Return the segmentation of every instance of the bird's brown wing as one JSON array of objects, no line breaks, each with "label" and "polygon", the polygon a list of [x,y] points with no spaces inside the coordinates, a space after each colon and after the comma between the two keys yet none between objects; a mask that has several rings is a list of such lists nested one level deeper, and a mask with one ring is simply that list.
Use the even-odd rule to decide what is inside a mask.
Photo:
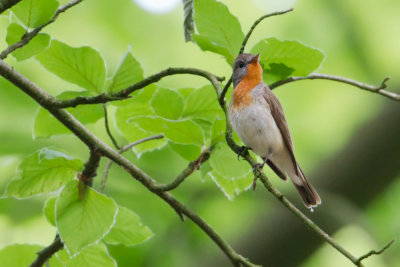
[{"label": "bird's brown wing", "polygon": [[294,154],[292,141],[288,126],[285,118],[282,106],[277,98],[268,87],[267,85],[264,85],[264,97],[270,107],[271,113],[275,121],[275,122],[279,129],[283,138],[285,145],[288,150],[291,157],[296,174],[300,176],[299,169]]}]

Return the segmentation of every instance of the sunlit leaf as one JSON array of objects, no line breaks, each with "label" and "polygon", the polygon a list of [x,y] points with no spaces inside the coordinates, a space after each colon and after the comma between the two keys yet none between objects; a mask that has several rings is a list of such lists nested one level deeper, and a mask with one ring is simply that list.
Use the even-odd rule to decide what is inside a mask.
[{"label": "sunlit leaf", "polygon": [[[152,97],[155,93],[157,89],[157,87],[153,85],[142,89],[139,94],[135,96],[130,99],[124,101],[125,103],[117,106],[116,115],[116,120],[117,126],[123,136],[127,139],[129,143],[133,142],[155,135],[153,132],[149,132],[144,130],[140,128],[135,124],[127,122],[133,117],[144,115],[155,115],[149,104]],[[134,146],[133,151],[139,156],[144,152],[146,152],[163,147],[168,141],[168,140],[164,138],[162,139],[153,140]]]},{"label": "sunlit leaf", "polygon": [[214,0],[195,0],[194,5],[194,11],[195,9],[194,17],[196,28],[198,33],[192,36],[195,42],[199,45],[202,50],[208,50],[223,55],[229,63],[232,63],[239,51],[244,35],[242,31],[241,26],[237,18],[231,14],[226,6],[221,2]]},{"label": "sunlit leaf", "polygon": [[112,79],[110,84],[108,88],[108,92],[113,93],[125,89],[129,86],[143,79],[143,71],[141,67],[139,62],[133,57],[129,51],[124,55],[124,56],[115,74]]},{"label": "sunlit leaf", "polygon": [[[28,44],[12,52],[12,55],[19,61],[27,59],[39,53],[45,49],[48,45],[50,41],[50,36],[44,33],[40,33],[34,37]],[[26,31],[23,27],[15,23],[11,23],[7,29],[6,41],[9,46],[20,41],[22,36],[24,35]]]},{"label": "sunlit leaf", "polygon": [[297,41],[282,41],[275,38],[269,38],[260,41],[253,47],[251,51],[253,54],[260,53],[260,62],[264,70],[264,81],[267,83],[271,83],[280,80],[289,76],[306,76],[319,68],[324,58],[324,54],[320,50],[304,45]]},{"label": "sunlit leaf", "polygon": [[186,118],[197,119],[202,119],[210,121],[214,121],[217,118],[222,118],[224,115],[222,110],[217,100],[217,96],[215,90],[210,84],[201,88],[192,91],[185,101],[185,105],[184,110],[182,117]]},{"label": "sunlit leaf", "polygon": [[246,161],[239,161],[236,154],[228,147],[226,143],[222,142],[215,145],[209,160],[212,171],[208,173],[213,180],[219,187],[230,200],[246,189],[251,185],[253,180],[252,169]]},{"label": "sunlit leaf", "polygon": [[103,243],[98,243],[85,247],[77,256],[73,257],[67,262],[66,267],[83,267],[81,266],[90,267],[116,267],[117,265],[115,261],[109,254],[106,247]]},{"label": "sunlit leaf", "polygon": [[102,92],[104,88],[106,72],[105,64],[99,52],[91,47],[85,46],[77,48],[71,47],[66,44],[56,40],[52,40],[50,47],[36,57],[44,67],[66,81],[76,84],[90,91],[97,92]]},{"label": "sunlit leaf", "polygon": [[253,179],[251,175],[247,175],[239,177],[228,177],[220,175],[217,171],[212,171],[207,174],[211,177],[211,178],[217,185],[225,195],[228,199],[232,200],[242,192],[249,188],[252,185]]},{"label": "sunlit leaf", "polygon": [[192,161],[196,159],[200,156],[201,152],[201,148],[200,146],[192,145],[187,145],[179,144],[172,142],[169,143],[172,149],[185,159],[189,161]]},{"label": "sunlit leaf", "polygon": [[125,207],[119,206],[115,224],[109,233],[105,236],[104,241],[108,243],[113,245],[122,244],[126,246],[131,246],[139,244],[147,240],[153,236],[153,234],[149,227],[145,226],[141,221],[139,217],[131,210]]},{"label": "sunlit leaf", "polygon": [[211,139],[211,144],[216,144],[220,142],[224,142],[225,138],[226,125],[226,121],[222,119],[216,119],[213,124],[212,126]]},{"label": "sunlit leaf", "polygon": [[160,117],[146,116],[142,116],[138,117],[130,118],[129,123],[133,123],[138,125],[142,129],[145,131],[152,132],[155,134],[163,134],[165,138],[166,138],[176,143],[183,144],[203,145],[205,137],[203,131],[200,126],[193,122],[189,120],[173,121],[165,119]]},{"label": "sunlit leaf", "polygon": [[65,186],[58,196],[56,203],[56,223],[61,238],[67,250],[73,255],[77,253],[86,246],[96,242],[104,237],[114,224],[117,211],[117,206],[113,199],[99,193],[89,187],[85,187],[76,180],[73,180]]},{"label": "sunlit leaf", "polygon": [[27,244],[14,244],[6,247],[0,250],[0,266],[24,267],[29,266],[37,257],[37,252],[41,250],[43,247],[39,245]]},{"label": "sunlit leaf", "polygon": [[184,105],[184,101],[181,95],[175,91],[168,89],[162,88],[158,88],[155,94],[151,100],[150,104],[155,113],[156,114],[164,118],[174,120],[179,119],[182,113]]},{"label": "sunlit leaf", "polygon": [[40,26],[50,20],[53,16],[59,4],[57,0],[22,0],[11,9],[22,23],[24,23],[27,27],[34,28]]},{"label": "sunlit leaf", "polygon": [[[38,110],[34,119],[33,132],[34,138],[43,137],[50,137],[55,135],[64,134],[68,134],[72,132],[61,123],[52,115],[46,110],[41,107]],[[103,108],[100,103],[95,105],[80,105],[76,107],[67,109],[75,118],[85,125],[89,124],[94,123],[104,116],[104,112]],[[85,92],[66,91],[56,97],[60,99],[65,99],[74,98],[80,96],[86,97],[92,95],[90,92]]]},{"label": "sunlit leaf", "polygon": [[48,198],[44,205],[43,212],[43,213],[47,220],[51,225],[56,226],[55,221],[55,209],[56,197]]},{"label": "sunlit leaf", "polygon": [[30,155],[22,161],[18,168],[18,173],[8,185],[6,193],[7,195],[22,198],[45,193],[53,192],[57,190],[74,178],[78,171],[82,169],[83,164],[81,160],[70,157],[61,152],[46,148],[42,148],[41,150]]}]

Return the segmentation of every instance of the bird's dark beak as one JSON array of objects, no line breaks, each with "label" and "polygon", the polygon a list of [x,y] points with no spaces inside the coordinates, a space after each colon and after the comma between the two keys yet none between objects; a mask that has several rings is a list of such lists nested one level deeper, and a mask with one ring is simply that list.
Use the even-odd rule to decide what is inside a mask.
[{"label": "bird's dark beak", "polygon": [[253,63],[258,62],[259,58],[259,53],[257,54],[252,58],[251,63]]}]

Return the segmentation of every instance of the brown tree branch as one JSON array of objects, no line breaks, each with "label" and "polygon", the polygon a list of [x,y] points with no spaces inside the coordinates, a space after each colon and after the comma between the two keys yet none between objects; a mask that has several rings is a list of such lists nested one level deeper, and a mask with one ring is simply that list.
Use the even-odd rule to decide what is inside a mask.
[{"label": "brown tree branch", "polygon": [[155,186],[155,189],[161,191],[168,191],[172,190],[176,188],[189,176],[196,170],[201,166],[201,164],[208,160],[210,156],[212,150],[212,146],[209,147],[209,148],[203,151],[199,157],[195,160],[189,163],[188,165],[174,180],[169,183],[165,184],[159,184]]},{"label": "brown tree branch", "polygon": [[38,255],[38,257],[34,260],[30,266],[31,267],[42,267],[45,262],[49,259],[57,252],[62,249],[64,245],[63,244],[58,234],[57,234],[53,242],[48,246],[43,249],[37,253]]},{"label": "brown tree branch", "polygon": [[57,9],[54,15],[49,21],[42,25],[36,28],[31,31],[25,33],[22,37],[20,41],[9,46],[4,50],[0,53],[0,59],[4,59],[11,53],[17,49],[22,47],[29,43],[42,29],[55,21],[61,13],[81,2],[83,0],[72,0],[72,1],[62,6]]},{"label": "brown tree branch", "polygon": [[[197,225],[211,238],[230,260],[234,266],[256,266],[235,251],[222,237],[217,234],[213,228],[198,215],[172,196],[169,192],[165,192],[157,190],[155,181],[118,152],[114,150],[98,138],[92,133],[81,123],[72,116],[69,112],[64,109],[59,109],[52,106],[54,98],[3,61],[0,59],[0,74],[20,89],[27,94],[48,111],[63,124],[72,131],[72,133],[90,148],[96,148],[99,153],[112,160],[127,171],[132,177],[141,183],[149,190],[154,193],[168,203],[176,212],[189,218]],[[217,80],[214,75],[211,80],[219,86]]]},{"label": "brown tree branch", "polygon": [[177,74],[188,74],[195,75],[203,77],[207,79],[213,84],[217,83],[225,79],[222,77],[218,77],[206,71],[198,69],[192,68],[169,68],[164,70],[150,76],[134,84],[123,90],[114,93],[108,94],[104,93],[96,96],[88,97],[78,97],[66,100],[62,100],[54,99],[51,104],[53,107],[60,108],[75,107],[82,104],[91,104],[106,103],[112,101],[118,100],[122,100],[130,97],[129,95],[135,91],[143,88],[151,84],[156,82],[165,77]]},{"label": "brown tree branch", "polygon": [[364,255],[358,258],[357,261],[359,263],[365,259],[373,255],[379,255],[381,254],[386,250],[393,244],[395,240],[390,241],[385,247],[384,247],[380,250],[378,251],[372,250]]},{"label": "brown tree branch", "polygon": [[104,113],[105,127],[107,133],[111,140],[113,144],[116,149],[120,149],[120,147],[117,142],[115,138],[113,136],[110,130],[108,118],[108,115],[106,103],[104,103],[103,106]]},{"label": "brown tree branch", "polygon": [[0,3],[0,14],[2,14],[2,13],[10,8],[21,1],[22,0],[1,0]]},{"label": "brown tree branch", "polygon": [[307,80],[321,79],[334,81],[348,84],[370,92],[379,94],[394,100],[396,101],[400,101],[400,95],[383,89],[387,87],[386,83],[391,78],[385,77],[379,86],[376,86],[364,83],[354,80],[343,77],[332,75],[326,74],[314,73],[307,76],[296,76],[287,78],[274,83],[269,86],[271,90],[288,83],[296,81]]}]

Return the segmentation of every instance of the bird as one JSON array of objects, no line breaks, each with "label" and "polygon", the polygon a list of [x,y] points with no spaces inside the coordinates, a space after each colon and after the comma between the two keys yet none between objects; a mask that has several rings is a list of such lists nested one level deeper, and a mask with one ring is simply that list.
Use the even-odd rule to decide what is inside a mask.
[{"label": "bird", "polygon": [[233,87],[232,98],[229,107],[229,118],[233,128],[246,147],[258,155],[263,159],[263,163],[253,167],[262,168],[265,163],[275,172],[277,176],[286,181],[288,176],[291,180],[299,193],[306,207],[312,210],[315,207],[321,204],[321,199],[317,192],[307,179],[300,167],[294,154],[294,150],[290,132],[282,107],[278,99],[263,81],[263,69],[259,61],[259,54],[242,53],[234,60],[232,77]]}]

